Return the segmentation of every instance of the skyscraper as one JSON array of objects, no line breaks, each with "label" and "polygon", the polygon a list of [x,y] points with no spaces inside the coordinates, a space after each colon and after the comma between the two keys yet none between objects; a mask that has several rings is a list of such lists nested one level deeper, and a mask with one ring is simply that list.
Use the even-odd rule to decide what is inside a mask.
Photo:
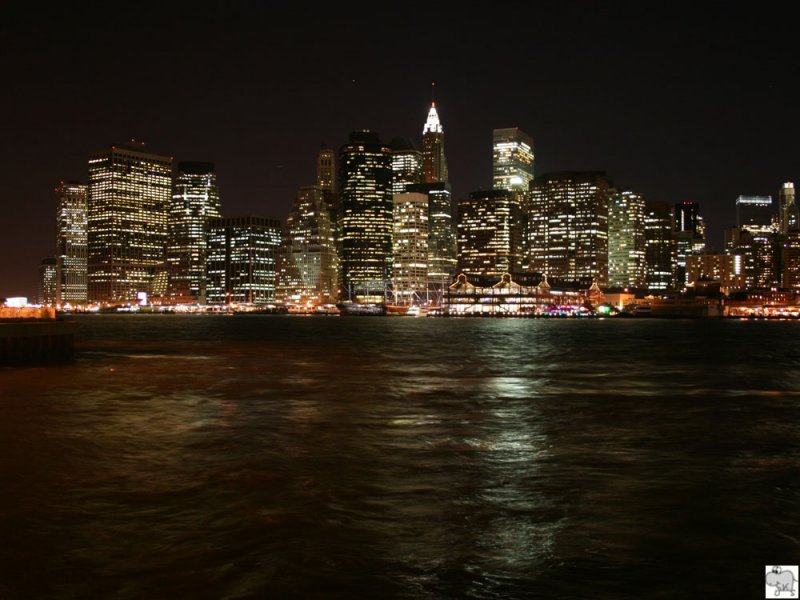
[{"label": "skyscraper", "polygon": [[406,188],[408,192],[427,194],[428,202],[428,294],[437,300],[450,284],[455,273],[457,260],[457,251],[455,230],[452,212],[452,197],[450,184],[443,183],[435,183],[411,185]]},{"label": "skyscraper", "polygon": [[533,138],[518,128],[505,128],[493,130],[493,188],[514,191],[528,191],[530,182],[534,179],[534,165]]},{"label": "skyscraper", "polygon": [[463,273],[496,277],[519,269],[521,264],[520,250],[522,233],[521,228],[522,215],[517,195],[506,190],[472,192],[468,198],[458,202],[458,270]]},{"label": "skyscraper", "polygon": [[425,183],[447,182],[449,178],[444,146],[444,132],[437,113],[435,102],[432,103],[423,131],[423,178]]},{"label": "skyscraper", "polygon": [[318,155],[317,161],[316,180],[316,185],[322,189],[331,192],[336,192],[336,177],[335,154],[334,150],[328,148],[323,144]]},{"label": "skyscraper", "polygon": [[688,257],[697,254],[702,254],[705,250],[705,241],[704,226],[698,203],[685,201],[675,204],[674,217],[676,252],[676,277],[679,287],[689,283],[686,270]]},{"label": "skyscraper", "polygon": [[272,303],[275,299],[276,279],[276,254],[281,242],[281,225],[279,221],[262,217],[249,216],[243,217],[210,219],[208,223],[207,271],[208,279],[206,291],[208,304],[214,305],[241,304],[259,306]]},{"label": "skyscraper", "polygon": [[394,194],[393,199],[394,208],[393,259],[392,286],[396,303],[403,305],[418,304],[426,297],[428,278],[428,224],[428,195],[421,193],[409,192]]},{"label": "skyscraper", "polygon": [[417,149],[412,140],[405,138],[394,138],[389,144],[392,154],[392,192],[395,194],[406,192],[406,185],[422,183],[423,176],[422,173],[422,153]]},{"label": "skyscraper", "polygon": [[335,302],[338,289],[337,267],[338,263],[334,235],[334,225],[331,219],[331,214],[326,202],[327,195],[325,190],[317,186],[307,186],[299,189],[292,210],[287,219],[287,231],[288,257],[290,261],[290,272],[298,279],[290,295],[299,301],[310,301],[317,304]]},{"label": "skyscraper", "polygon": [[608,235],[609,257],[609,285],[620,287],[639,287],[645,284],[646,271],[645,250],[646,246],[645,231],[645,200],[642,195],[629,191],[613,193],[609,205]]},{"label": "skyscraper", "polygon": [[150,293],[155,274],[164,267],[167,236],[167,216],[172,184],[172,158],[144,152],[143,145],[116,145],[94,153],[89,158],[88,215],[88,298],[90,302],[123,302],[136,301],[138,293]]},{"label": "skyscraper", "polygon": [[82,304],[87,302],[87,186],[74,182],[62,182],[55,190],[56,206],[56,276],[55,301],[60,304]]},{"label": "skyscraper", "polygon": [[351,133],[349,143],[340,149],[340,177],[339,214],[342,276],[345,298],[354,300],[358,297],[377,296],[383,297],[388,285],[391,269],[392,231],[393,206],[392,201],[392,163],[391,148],[380,143],[378,133],[364,131]]},{"label": "skyscraper", "polygon": [[779,265],[781,252],[781,245],[776,235],[778,227],[771,196],[739,196],[736,201],[737,230],[731,233],[729,240],[729,251],[742,253],[745,261],[745,278],[749,287],[770,287],[778,285],[781,272]]},{"label": "skyscraper", "polygon": [[785,234],[800,227],[800,216],[796,202],[795,188],[793,182],[785,182],[779,192],[779,207],[780,233]]},{"label": "skyscraper", "polygon": [[207,243],[206,232],[209,219],[220,217],[220,202],[214,164],[205,162],[179,162],[168,217],[168,241],[167,256],[168,278],[168,294],[172,302],[205,304]]},{"label": "skyscraper", "polygon": [[604,172],[561,172],[539,176],[531,183],[529,195],[528,237],[529,269],[549,276],[575,281],[585,281],[595,279],[600,286],[608,285],[608,230],[609,198],[612,188],[611,183]]},{"label": "skyscraper", "polygon": [[39,286],[37,302],[43,305],[53,305],[57,303],[57,257],[49,257],[41,260],[39,271]]},{"label": "skyscraper", "polygon": [[653,291],[664,291],[673,288],[675,277],[674,272],[676,251],[674,238],[673,209],[672,205],[666,202],[647,202],[645,206],[645,238],[646,286]]}]

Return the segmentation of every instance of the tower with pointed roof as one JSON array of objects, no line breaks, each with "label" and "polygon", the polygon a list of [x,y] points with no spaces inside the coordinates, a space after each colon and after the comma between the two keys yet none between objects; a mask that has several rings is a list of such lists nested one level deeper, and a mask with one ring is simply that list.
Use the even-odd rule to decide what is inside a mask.
[{"label": "tower with pointed roof", "polygon": [[448,172],[444,149],[444,132],[437,113],[435,101],[432,101],[426,122],[423,129],[423,177],[425,183],[448,182]]}]

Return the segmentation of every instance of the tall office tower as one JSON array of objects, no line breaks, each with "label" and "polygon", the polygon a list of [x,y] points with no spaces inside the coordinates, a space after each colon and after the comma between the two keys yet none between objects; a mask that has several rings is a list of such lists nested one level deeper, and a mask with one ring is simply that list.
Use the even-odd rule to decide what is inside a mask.
[{"label": "tall office tower", "polygon": [[673,209],[671,204],[664,202],[647,202],[645,206],[645,256],[646,270],[645,283],[648,289],[655,291],[664,291],[672,288],[675,280],[676,245],[674,240]]},{"label": "tall office tower", "polygon": [[783,241],[782,264],[782,273],[781,286],[785,288],[796,289],[800,289],[800,229],[792,229],[785,234]]},{"label": "tall office tower", "polygon": [[444,147],[444,132],[437,113],[435,102],[433,102],[429,111],[427,119],[423,129],[423,179],[425,183],[449,182],[448,171]]},{"label": "tall office tower", "polygon": [[317,161],[316,180],[316,186],[324,190],[331,192],[336,192],[336,175],[335,154],[334,150],[328,148],[323,144],[318,155]]},{"label": "tall office tower", "polygon": [[450,183],[424,183],[406,187],[408,192],[426,194],[428,199],[428,285],[429,297],[433,295],[433,301],[438,302],[442,294],[449,286],[455,273],[457,261],[457,245],[452,213],[452,197]]},{"label": "tall office tower", "polygon": [[604,172],[559,172],[540,176],[532,180],[529,194],[528,243],[529,269],[553,277],[575,281],[595,279],[600,286],[608,285],[608,227],[609,199],[612,189],[612,184]]},{"label": "tall office tower", "polygon": [[505,273],[520,270],[522,259],[520,254],[522,231],[521,227],[522,215],[517,195],[506,190],[476,191],[458,203],[458,270],[463,273],[490,276],[501,276]]},{"label": "tall office tower", "polygon": [[214,218],[208,220],[207,273],[206,295],[208,304],[216,305],[239,304],[259,306],[271,303],[275,300],[276,278],[276,256],[281,240],[281,225],[279,221],[262,217],[248,216],[231,218]]},{"label": "tall office tower", "polygon": [[172,158],[145,152],[142,145],[115,145],[89,156],[88,213],[88,301],[93,302],[122,302],[135,301],[139,293],[150,293],[157,272],[164,269],[167,238],[167,216],[172,190]]},{"label": "tall office tower", "polygon": [[390,147],[381,144],[378,133],[364,131],[351,133],[349,143],[340,149],[340,179],[339,212],[342,279],[344,299],[350,299],[383,296],[389,281],[391,266],[392,232],[392,218],[393,210],[391,184],[392,180],[392,160]]},{"label": "tall office tower", "polygon": [[785,182],[779,192],[779,210],[780,232],[784,235],[791,231],[800,227],[800,216],[796,202],[795,188],[793,182]]},{"label": "tall office tower", "polygon": [[534,163],[533,138],[518,128],[493,129],[493,188],[511,191],[528,191],[530,182],[534,179]]},{"label": "tall office tower", "polygon": [[49,257],[41,260],[39,271],[39,285],[37,303],[43,305],[53,305],[57,303],[57,258],[53,257]]},{"label": "tall office tower", "polygon": [[168,280],[167,293],[173,303],[205,303],[207,241],[206,236],[206,229],[209,219],[220,217],[220,202],[214,164],[206,162],[180,162],[176,173],[168,218],[168,233],[167,262]]},{"label": "tall office tower", "polygon": [[299,300],[321,304],[334,302],[338,291],[337,278],[337,256],[334,235],[334,227],[327,201],[326,191],[316,186],[300,187],[295,199],[293,209],[288,216],[286,225],[289,265],[287,274],[295,274],[297,281],[291,296]]},{"label": "tall office tower", "polygon": [[645,285],[646,275],[645,202],[643,195],[628,191],[612,194],[609,206],[608,228],[609,266],[609,285],[619,287],[640,287]]},{"label": "tall office tower", "polygon": [[422,173],[422,154],[416,147],[411,139],[407,138],[394,138],[389,144],[392,154],[392,192],[395,194],[406,192],[406,185],[422,183],[423,176]]},{"label": "tall office tower", "polygon": [[428,197],[425,193],[410,192],[393,194],[393,260],[392,281],[395,303],[403,305],[419,304],[427,299],[429,235]]},{"label": "tall office tower", "polygon": [[681,202],[675,204],[674,219],[676,250],[676,277],[680,287],[689,283],[686,270],[688,257],[694,254],[702,254],[705,250],[704,224],[699,212],[699,204],[695,202]]},{"label": "tall office tower", "polygon": [[87,186],[74,182],[62,182],[55,190],[56,206],[56,282],[55,301],[60,304],[82,304],[87,302]]},{"label": "tall office tower", "polygon": [[728,239],[730,251],[743,253],[745,258],[745,273],[748,286],[760,288],[779,285],[781,270],[779,266],[780,258],[780,243],[776,235],[778,227],[775,222],[775,218],[771,196],[739,196],[736,201],[737,228]]}]

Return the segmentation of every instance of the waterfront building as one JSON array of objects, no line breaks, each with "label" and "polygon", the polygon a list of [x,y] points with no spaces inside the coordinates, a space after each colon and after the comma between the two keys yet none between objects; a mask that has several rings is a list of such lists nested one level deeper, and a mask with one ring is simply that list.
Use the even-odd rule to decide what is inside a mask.
[{"label": "waterfront building", "polygon": [[407,138],[394,138],[389,145],[391,149],[392,161],[392,193],[397,194],[405,192],[407,185],[422,183],[423,178],[422,169],[423,158],[421,153],[416,147],[411,139]]},{"label": "waterfront building", "polygon": [[350,133],[349,143],[340,149],[340,179],[339,210],[341,261],[344,299],[353,299],[379,296],[382,300],[389,281],[391,265],[392,225],[393,208],[392,199],[392,157],[390,148],[381,143],[377,133],[366,131]]},{"label": "waterfront building", "polygon": [[42,305],[55,305],[57,302],[57,257],[49,257],[41,260],[39,271],[39,286],[37,302]]},{"label": "waterfront building", "polygon": [[641,195],[628,190],[620,193],[613,193],[609,202],[608,239],[609,285],[613,287],[644,287],[646,278],[646,265],[645,256],[646,250],[645,227],[645,198]]},{"label": "waterfront building", "polygon": [[680,202],[675,205],[674,217],[676,256],[676,265],[675,269],[678,286],[684,286],[689,282],[686,269],[688,257],[694,254],[701,254],[705,252],[705,233],[703,220],[700,214],[700,208],[698,202]]},{"label": "waterfront building", "polygon": [[87,186],[76,182],[63,182],[55,189],[56,209],[56,279],[55,302],[62,305],[69,304],[86,304],[87,297]]},{"label": "waterfront building", "polygon": [[777,234],[779,227],[774,210],[771,196],[739,196],[736,201],[737,228],[727,237],[727,246],[731,253],[742,253],[745,257],[745,270],[747,285],[755,288],[773,287],[779,285],[780,269],[781,244]]},{"label": "waterfront building", "polygon": [[746,285],[745,280],[744,263],[742,255],[722,253],[708,253],[704,254],[694,254],[687,257],[686,273],[688,285],[694,285],[702,279],[710,279],[719,283],[722,291],[727,294],[733,291],[744,289]]},{"label": "waterfront building", "polygon": [[88,301],[118,303],[135,301],[143,294],[151,293],[156,273],[164,269],[167,240],[167,216],[172,190],[172,158],[146,152],[140,143],[113,146],[91,154],[89,159],[88,220]]},{"label": "waterfront building", "polygon": [[285,240],[289,264],[281,266],[285,272],[281,274],[285,290],[284,295],[296,302],[310,302],[315,305],[335,302],[338,291],[338,280],[337,273],[338,261],[335,242],[335,230],[328,201],[329,195],[324,189],[317,186],[307,186],[299,189],[285,227]]},{"label": "waterfront building", "polygon": [[506,190],[472,192],[467,199],[460,200],[458,204],[458,234],[457,238],[458,258],[458,271],[470,274],[489,276],[499,276],[507,272],[518,270],[522,262],[520,252],[522,241],[522,216],[517,194]]},{"label": "waterfront building", "polygon": [[208,220],[207,274],[206,295],[208,304],[213,305],[243,304],[253,306],[262,306],[274,302],[276,286],[276,256],[281,240],[281,224],[277,220],[254,216],[228,218],[214,218]]},{"label": "waterfront building", "polygon": [[608,285],[608,231],[609,197],[613,190],[612,184],[604,172],[560,172],[540,176],[531,181],[528,211],[528,269],[552,277],[575,281],[595,279],[600,286]]},{"label": "waterfront building", "polygon": [[423,128],[423,183],[436,183],[449,181],[448,171],[444,147],[444,132],[436,108],[435,102],[432,102],[426,122]]},{"label": "waterfront building", "polygon": [[179,162],[175,178],[168,218],[167,270],[168,276],[167,294],[172,303],[191,303],[204,304],[206,300],[206,290],[207,226],[210,219],[221,217],[220,201],[214,164],[206,162]]},{"label": "waterfront building", "polygon": [[665,291],[673,287],[675,276],[674,271],[676,248],[673,232],[673,210],[671,204],[664,202],[647,202],[645,206],[645,261],[646,267],[645,284],[650,291]]},{"label": "waterfront building", "polygon": [[529,188],[529,184],[534,178],[534,163],[533,138],[517,127],[513,128],[493,129],[493,188],[513,191],[526,192]]},{"label": "waterfront building", "polygon": [[452,212],[452,196],[450,183],[435,183],[411,185],[406,188],[408,192],[425,194],[428,200],[428,296],[432,302],[438,303],[439,299],[450,284],[455,274],[457,259],[457,248],[455,230]]},{"label": "waterfront building", "polygon": [[404,305],[421,304],[426,300],[428,283],[429,220],[428,215],[429,199],[427,194],[415,192],[393,194],[393,257],[392,286],[395,304]]},{"label": "waterfront building", "polygon": [[796,202],[795,188],[793,182],[785,182],[782,186],[779,192],[779,225],[780,233],[784,235],[796,229],[800,228],[800,214]]}]

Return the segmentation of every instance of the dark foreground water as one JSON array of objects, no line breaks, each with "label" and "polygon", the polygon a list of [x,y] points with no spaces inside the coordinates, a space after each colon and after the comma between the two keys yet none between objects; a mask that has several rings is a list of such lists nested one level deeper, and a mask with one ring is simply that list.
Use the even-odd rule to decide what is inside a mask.
[{"label": "dark foreground water", "polygon": [[249,597],[434,598],[678,598],[763,597],[765,565],[800,563],[800,323],[719,321],[573,321],[187,316],[95,316],[79,318],[80,352],[74,365],[0,371],[0,598],[245,598]]}]

